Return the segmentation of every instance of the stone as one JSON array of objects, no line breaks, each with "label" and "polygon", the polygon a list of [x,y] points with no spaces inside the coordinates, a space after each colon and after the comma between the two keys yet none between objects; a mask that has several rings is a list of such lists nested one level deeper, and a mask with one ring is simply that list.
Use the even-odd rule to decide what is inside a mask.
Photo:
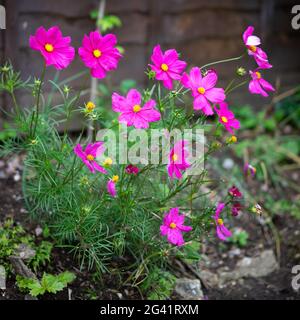
[{"label": "stone", "polygon": [[27,244],[20,244],[16,250],[16,254],[23,260],[28,260],[34,257],[36,253],[36,251],[28,246]]},{"label": "stone", "polygon": [[201,288],[201,284],[200,280],[196,279],[181,278],[176,280],[175,292],[184,300],[201,300],[205,297]]},{"label": "stone", "polygon": [[39,226],[38,225],[35,229],[35,234],[38,238],[41,234],[42,236],[43,230],[40,226]]},{"label": "stone", "polygon": [[211,288],[219,286],[218,285],[219,279],[217,273],[214,273],[208,270],[200,270],[199,272],[199,276],[203,282],[205,286],[211,287]]},{"label": "stone", "polygon": [[232,169],[234,165],[234,161],[230,158],[225,158],[222,164],[222,165],[224,169],[228,170]]},{"label": "stone", "polygon": [[225,282],[242,278],[248,277],[252,277],[257,278],[266,276],[275,271],[279,268],[278,262],[277,262],[274,254],[272,250],[264,250],[259,256],[255,257],[245,257],[237,262],[236,266],[234,270],[229,272],[225,272],[224,269],[218,271],[221,283],[225,283]]},{"label": "stone", "polygon": [[6,290],[6,272],[4,266],[0,265],[0,289],[5,290]]}]

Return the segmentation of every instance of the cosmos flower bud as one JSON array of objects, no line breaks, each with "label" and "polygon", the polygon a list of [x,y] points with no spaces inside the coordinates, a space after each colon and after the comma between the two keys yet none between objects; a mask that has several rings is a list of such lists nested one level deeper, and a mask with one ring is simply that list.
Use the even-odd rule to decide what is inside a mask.
[{"label": "cosmos flower bud", "polygon": [[236,74],[239,76],[243,76],[248,72],[244,69],[246,68],[240,67],[238,69],[237,67]]}]

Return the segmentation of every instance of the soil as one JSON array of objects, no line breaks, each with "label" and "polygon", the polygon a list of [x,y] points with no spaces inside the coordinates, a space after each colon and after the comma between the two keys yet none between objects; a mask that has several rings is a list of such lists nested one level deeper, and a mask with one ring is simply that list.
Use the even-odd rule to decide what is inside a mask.
[{"label": "soil", "polygon": [[[274,222],[281,238],[280,249],[280,269],[265,277],[259,278],[251,277],[240,279],[219,287],[203,286],[204,293],[209,300],[222,299],[300,299],[300,293],[293,290],[291,285],[292,275],[291,270],[293,266],[300,263],[300,221],[294,219],[289,215],[275,217]],[[44,270],[55,274],[67,270],[74,272],[77,279],[63,291],[55,295],[45,295],[39,299],[61,300],[72,299],[139,299],[144,298],[136,287],[122,284],[129,274],[123,274],[124,279],[120,279],[112,274],[106,274],[100,279],[95,279],[93,273],[84,270],[80,271],[78,263],[72,254],[61,248],[56,247],[53,251],[51,264]],[[273,240],[268,231],[259,224],[256,219],[245,219],[241,218],[236,220],[236,225],[245,229],[249,234],[248,244],[245,248],[241,248],[238,256],[231,258],[229,252],[238,248],[231,244],[220,245],[213,236],[202,245],[202,253],[205,257],[205,264],[209,266],[209,270],[214,273],[221,267],[225,267],[230,270],[234,269],[237,260],[246,256],[252,257],[269,248],[275,249]],[[16,222],[21,224],[29,233],[33,233],[38,224],[29,220],[28,214],[24,208],[22,199],[21,184],[18,173],[22,168],[17,166],[14,172],[5,176],[0,176],[0,223],[9,217],[13,217]],[[25,294],[20,292],[16,286],[14,276],[7,279],[7,289],[0,291],[0,299],[19,300],[26,300]],[[181,273],[192,278],[196,276],[185,266],[181,266]],[[117,260],[116,265],[121,264]],[[174,295],[173,299],[179,298]]]}]

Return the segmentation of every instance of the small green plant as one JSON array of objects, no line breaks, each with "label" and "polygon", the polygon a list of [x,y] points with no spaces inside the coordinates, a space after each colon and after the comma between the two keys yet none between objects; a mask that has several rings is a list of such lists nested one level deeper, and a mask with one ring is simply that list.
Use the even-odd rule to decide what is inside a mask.
[{"label": "small green plant", "polygon": [[16,254],[17,249],[22,245],[26,245],[35,251],[35,255],[31,259],[29,262],[29,266],[32,267],[36,273],[40,267],[46,265],[46,263],[50,261],[51,251],[53,247],[52,243],[46,241],[36,244],[34,235],[27,234],[22,226],[14,223],[13,219],[7,219],[0,227],[0,265],[4,265],[4,266],[8,272],[12,271],[10,262],[9,262],[8,258],[12,255]]},{"label": "small green plant", "polygon": [[152,300],[164,300],[170,297],[174,288],[176,280],[176,277],[169,272],[161,269],[157,267],[155,267],[149,274],[145,281],[143,282],[141,287],[144,292],[148,292],[147,299]]},{"label": "small green plant", "polygon": [[11,266],[8,260],[8,257],[14,254],[15,250],[19,247],[20,244],[25,244],[30,245],[34,242],[30,235],[26,235],[25,231],[21,225],[15,225],[13,219],[7,219],[0,227],[0,265],[4,265],[6,270],[11,271]]},{"label": "small green plant", "polygon": [[31,260],[29,264],[30,264],[35,272],[42,266],[45,266],[47,262],[50,262],[51,253],[53,246],[53,244],[47,241],[43,241],[37,246],[35,246],[35,251],[36,251],[35,255]]},{"label": "small green plant", "polygon": [[248,232],[242,229],[238,228],[239,229],[235,229],[231,238],[228,239],[230,242],[238,246],[239,247],[243,247],[247,246],[249,236]]},{"label": "small green plant", "polygon": [[26,278],[19,276],[16,277],[17,284],[21,291],[29,291],[30,294],[35,297],[47,293],[56,293],[63,290],[67,285],[73,281],[77,277],[72,273],[68,271],[55,275],[44,273],[41,281],[34,279],[30,278]]}]

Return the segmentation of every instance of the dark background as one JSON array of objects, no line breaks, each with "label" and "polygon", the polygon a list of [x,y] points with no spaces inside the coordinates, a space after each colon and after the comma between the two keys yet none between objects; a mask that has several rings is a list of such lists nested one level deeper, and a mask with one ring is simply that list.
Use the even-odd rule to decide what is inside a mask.
[{"label": "dark background", "polygon": [[[244,49],[241,37],[243,32],[248,25],[255,25],[255,33],[261,37],[263,42],[262,48],[268,53],[274,68],[264,72],[264,77],[277,86],[277,95],[300,84],[300,30],[293,30],[291,26],[291,10],[296,1],[282,0],[182,0],[107,0],[105,13],[119,16],[123,24],[121,28],[112,31],[117,34],[120,43],[125,49],[125,54],[116,72],[111,73],[111,80],[116,84],[126,78],[136,79],[141,86],[146,84],[147,79],[144,72],[149,62],[152,49],[155,44],[160,43],[163,49],[176,48],[190,65],[200,66],[209,62],[240,55]],[[0,55],[2,63],[9,58],[16,69],[21,71],[23,78],[33,75],[39,77],[43,60],[37,52],[30,49],[28,43],[29,37],[41,25],[47,28],[57,24],[65,34],[72,36],[72,44],[76,49],[80,46],[83,35],[95,29],[95,21],[90,19],[90,11],[98,8],[99,1],[93,0],[8,0],[0,2],[6,7],[6,30],[0,30]],[[271,101],[248,94],[247,86],[229,98],[229,102],[240,104],[251,103],[258,108]],[[235,63],[217,66],[222,86],[233,77]],[[77,55],[75,60],[62,74],[62,79],[85,69]],[[88,76],[73,82],[73,88],[88,88],[91,82]],[[0,105],[5,108],[9,108],[11,101],[3,95],[0,99]],[[31,99],[30,93],[19,96],[22,105],[26,105]],[[55,69],[50,67],[46,78],[51,79],[55,73]]]}]

